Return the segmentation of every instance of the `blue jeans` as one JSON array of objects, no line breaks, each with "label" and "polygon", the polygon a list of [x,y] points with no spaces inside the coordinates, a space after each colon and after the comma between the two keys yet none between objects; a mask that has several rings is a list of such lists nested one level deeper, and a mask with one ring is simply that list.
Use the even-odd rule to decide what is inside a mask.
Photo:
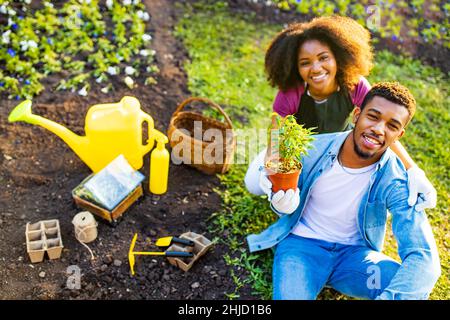
[{"label": "blue jeans", "polygon": [[366,246],[353,246],[327,242],[322,240],[310,239],[291,234],[277,245],[273,265],[273,300],[283,299],[294,300],[314,300],[325,286],[330,287],[348,296],[365,299],[375,299],[387,287],[397,271],[400,264],[389,257]]}]

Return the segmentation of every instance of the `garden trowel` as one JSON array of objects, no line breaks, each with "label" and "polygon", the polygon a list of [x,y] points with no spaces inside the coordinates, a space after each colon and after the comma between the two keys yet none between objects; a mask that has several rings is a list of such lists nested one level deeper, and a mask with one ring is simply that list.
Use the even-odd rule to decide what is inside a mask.
[{"label": "garden trowel", "polygon": [[135,256],[138,255],[157,255],[171,257],[193,257],[193,253],[191,252],[175,251],[153,252],[140,252],[134,251],[135,244],[137,239],[137,233],[136,233],[133,238],[130,246],[128,256],[130,268],[132,275],[134,275]]},{"label": "garden trowel", "polygon": [[156,240],[155,245],[159,247],[167,247],[175,243],[176,243],[188,246],[194,246],[194,242],[190,240],[176,237],[169,236],[167,237],[163,237]]}]

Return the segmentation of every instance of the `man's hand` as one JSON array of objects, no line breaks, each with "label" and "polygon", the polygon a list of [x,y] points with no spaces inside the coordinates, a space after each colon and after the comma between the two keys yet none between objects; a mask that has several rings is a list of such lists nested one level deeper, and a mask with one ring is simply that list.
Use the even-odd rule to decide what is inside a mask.
[{"label": "man's hand", "polygon": [[297,187],[296,190],[290,189],[285,192],[281,190],[274,194],[272,198],[271,203],[274,209],[281,213],[286,214],[291,214],[296,210],[300,203],[299,190]]},{"label": "man's hand", "polygon": [[[408,178],[408,186],[409,192],[408,205],[415,206],[416,211],[421,211],[428,208],[435,208],[437,201],[437,193],[435,189],[431,183],[426,176],[423,170],[416,166],[414,166],[407,170]],[[424,201],[418,204],[419,195],[421,195]]]},{"label": "man's hand", "polygon": [[272,184],[270,180],[268,178],[266,170],[265,171],[264,167],[261,167],[260,170],[259,182],[259,186],[268,197],[268,201],[271,201],[272,195]]}]

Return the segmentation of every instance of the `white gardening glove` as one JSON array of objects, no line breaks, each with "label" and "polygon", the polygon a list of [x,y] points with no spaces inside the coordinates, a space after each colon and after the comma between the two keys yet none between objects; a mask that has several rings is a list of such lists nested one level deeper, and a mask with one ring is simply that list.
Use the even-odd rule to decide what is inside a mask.
[{"label": "white gardening glove", "polygon": [[297,187],[296,190],[290,189],[285,192],[281,190],[274,194],[271,201],[271,204],[275,210],[276,210],[280,213],[287,214],[291,214],[296,210],[300,203],[299,190]]},{"label": "white gardening glove", "polygon": [[264,193],[259,184],[261,170],[264,168],[264,160],[266,153],[266,149],[264,149],[252,160],[248,168],[244,178],[244,182],[247,190],[252,194],[257,195],[263,195]]},{"label": "white gardening glove", "polygon": [[264,167],[260,167],[259,184],[259,186],[264,193],[268,196],[268,200],[270,203],[272,196],[272,184],[267,175],[267,173]]},{"label": "white gardening glove", "polygon": [[[426,176],[423,170],[416,166],[414,166],[407,170],[408,178],[408,188],[409,190],[408,205],[415,206],[416,211],[421,211],[428,208],[435,208],[437,201],[437,193],[435,189],[431,183]],[[418,203],[419,196],[425,201]]]}]

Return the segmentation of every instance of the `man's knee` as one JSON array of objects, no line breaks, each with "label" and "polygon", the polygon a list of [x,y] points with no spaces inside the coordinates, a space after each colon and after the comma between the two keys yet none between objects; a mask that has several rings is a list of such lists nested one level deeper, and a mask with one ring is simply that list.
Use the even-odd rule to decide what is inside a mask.
[{"label": "man's knee", "polygon": [[384,291],[384,289],[388,287],[398,270],[401,265],[393,260],[385,260],[376,264],[372,264],[367,267],[367,271],[368,277],[366,283],[370,298],[374,299]]},{"label": "man's knee", "polygon": [[280,261],[280,265],[274,265],[273,276],[273,300],[315,300],[320,291],[321,287],[317,282],[312,273],[307,271],[309,268],[298,263],[284,263]]},{"label": "man's knee", "polygon": [[319,268],[320,267],[308,259],[302,259],[302,257],[291,255],[288,249],[278,248],[274,258],[273,271],[273,300],[315,300],[325,284],[327,279],[328,270]]}]

